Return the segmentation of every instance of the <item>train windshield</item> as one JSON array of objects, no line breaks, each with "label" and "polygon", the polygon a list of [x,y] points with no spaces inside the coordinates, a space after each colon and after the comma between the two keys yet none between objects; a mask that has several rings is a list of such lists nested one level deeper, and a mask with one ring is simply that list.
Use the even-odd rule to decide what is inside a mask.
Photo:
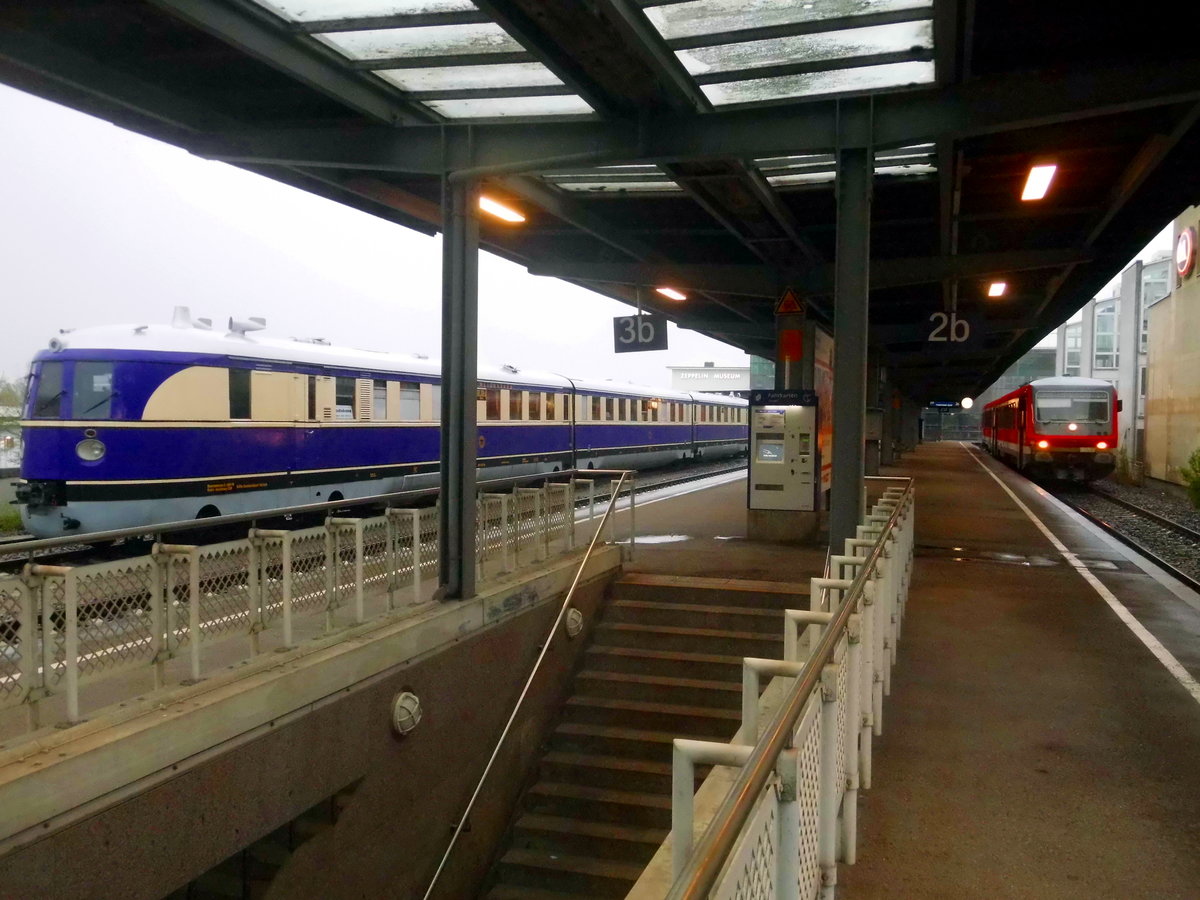
[{"label": "train windshield", "polygon": [[30,418],[58,418],[61,414],[64,391],[64,366],[62,362],[45,362],[40,364],[36,376],[36,388],[30,404]]},{"label": "train windshield", "polygon": [[1110,414],[1110,397],[1108,392],[1101,390],[1096,391],[1054,392],[1039,391],[1035,397],[1036,417],[1038,422],[1044,424],[1067,423],[1108,423]]},{"label": "train windshield", "polygon": [[89,362],[75,363],[72,396],[72,417],[78,419],[109,419],[112,413],[113,383],[113,364],[109,362]]}]

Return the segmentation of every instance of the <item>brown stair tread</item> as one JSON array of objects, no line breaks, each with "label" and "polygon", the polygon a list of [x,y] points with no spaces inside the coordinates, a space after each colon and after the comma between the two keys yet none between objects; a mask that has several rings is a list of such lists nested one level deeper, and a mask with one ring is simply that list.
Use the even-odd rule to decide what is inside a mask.
[{"label": "brown stair tread", "polygon": [[616,581],[616,585],[627,584],[633,585],[714,589],[721,590],[739,590],[756,593],[771,593],[809,595],[810,587],[808,583],[739,579],[731,579],[695,576],[664,575],[660,574],[628,572]]},{"label": "brown stair tread", "polygon": [[644,792],[622,791],[604,788],[547,781],[540,781],[530,788],[530,793],[538,796],[597,801],[655,809],[671,810],[671,796]]},{"label": "brown stair tread", "polygon": [[542,758],[543,762],[584,767],[603,768],[654,775],[670,775],[672,771],[671,763],[657,762],[632,758],[560,751],[547,751]]},{"label": "brown stair tread", "polygon": [[721,719],[740,721],[742,713],[738,710],[697,706],[690,706],[644,701],[602,698],[583,695],[576,695],[568,698],[565,705],[579,707],[584,706],[618,710],[655,713],[667,715],[689,716],[699,718]]},{"label": "brown stair tread", "polygon": [[589,875],[635,881],[641,876],[644,867],[608,859],[576,856],[555,852],[513,848],[506,851],[501,860],[501,863],[585,874]]},{"label": "brown stair tread", "polygon": [[784,613],[779,609],[765,609],[757,607],[747,607],[718,604],[707,604],[684,602],[679,603],[662,601],[625,599],[613,599],[609,605],[614,608],[618,607],[632,609],[664,610],[683,613],[714,614],[722,614],[742,616],[755,616],[768,619],[781,619]]},{"label": "brown stair tread", "polygon": [[662,743],[670,746],[676,738],[681,736],[676,731],[664,732],[643,730],[581,723],[564,722],[555,727],[554,733],[560,734],[608,738],[622,740],[641,741],[653,743]]},{"label": "brown stair tread", "polygon": [[600,630],[606,630],[700,637],[782,643],[783,639],[782,635],[776,636],[755,632],[747,632],[677,626],[655,625],[616,622],[610,623],[605,622],[596,627]]},{"label": "brown stair tread", "polygon": [[698,653],[686,651],[656,650],[645,648],[631,648],[595,644],[586,651],[612,655],[672,661],[736,665],[740,670],[743,657],[731,655]]},{"label": "brown stair tread", "polygon": [[577,900],[581,897],[590,897],[590,895],[585,895],[572,892],[568,893],[539,888],[510,884],[498,884],[493,886],[486,896],[486,900]]},{"label": "brown stair tread", "polygon": [[486,895],[485,900],[577,900],[581,897],[590,897],[590,894],[565,893],[543,889],[507,884],[497,884]]},{"label": "brown stair tread", "polygon": [[576,678],[580,679],[653,685],[667,687],[704,689],[741,694],[742,689],[741,685],[726,681],[719,681],[668,676],[659,676],[647,674],[619,672],[603,670],[586,669],[579,672]]},{"label": "brown stair tread", "polygon": [[603,839],[612,839],[659,846],[669,834],[669,830],[591,821],[540,814],[528,813],[520,816],[516,822],[516,827],[534,831],[554,832]]}]

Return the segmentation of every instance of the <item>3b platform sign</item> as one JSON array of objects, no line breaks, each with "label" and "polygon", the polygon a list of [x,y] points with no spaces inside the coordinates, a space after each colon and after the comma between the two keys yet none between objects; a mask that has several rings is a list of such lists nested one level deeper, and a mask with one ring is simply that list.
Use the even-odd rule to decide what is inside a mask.
[{"label": "3b platform sign", "polygon": [[635,315],[614,318],[614,351],[618,353],[667,349],[667,327],[668,321],[664,316],[656,314]]}]

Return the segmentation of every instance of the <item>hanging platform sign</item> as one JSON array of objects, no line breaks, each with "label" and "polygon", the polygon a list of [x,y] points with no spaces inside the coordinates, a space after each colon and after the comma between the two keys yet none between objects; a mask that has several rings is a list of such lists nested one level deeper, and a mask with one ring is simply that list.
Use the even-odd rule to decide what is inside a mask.
[{"label": "hanging platform sign", "polygon": [[618,353],[659,350],[667,349],[667,329],[668,321],[665,316],[657,314],[644,314],[614,318],[614,352]]}]

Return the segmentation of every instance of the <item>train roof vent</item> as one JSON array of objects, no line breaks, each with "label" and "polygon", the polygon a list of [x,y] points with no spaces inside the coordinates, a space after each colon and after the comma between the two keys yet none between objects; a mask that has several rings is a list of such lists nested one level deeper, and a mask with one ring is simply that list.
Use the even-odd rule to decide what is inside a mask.
[{"label": "train roof vent", "polygon": [[193,321],[194,328],[195,327],[202,330],[212,330],[213,322],[211,318],[201,317]]},{"label": "train roof vent", "polygon": [[174,306],[171,324],[173,328],[185,329],[192,326],[189,306]]},{"label": "train roof vent", "polygon": [[517,374],[520,370],[516,367],[510,364],[505,364],[500,367],[504,371],[513,374]]},{"label": "train roof vent", "polygon": [[412,353],[413,358],[421,360],[429,360],[429,355],[422,353]]},{"label": "train roof vent", "polygon": [[294,337],[291,339],[296,342],[312,344],[318,345],[329,346],[330,342],[329,340],[321,337],[310,337],[306,338]]},{"label": "train roof vent", "polygon": [[261,330],[266,327],[266,320],[262,317],[251,317],[247,320],[237,320],[230,318],[228,323],[229,333],[227,336],[238,335],[242,337],[246,336],[248,332]]}]

